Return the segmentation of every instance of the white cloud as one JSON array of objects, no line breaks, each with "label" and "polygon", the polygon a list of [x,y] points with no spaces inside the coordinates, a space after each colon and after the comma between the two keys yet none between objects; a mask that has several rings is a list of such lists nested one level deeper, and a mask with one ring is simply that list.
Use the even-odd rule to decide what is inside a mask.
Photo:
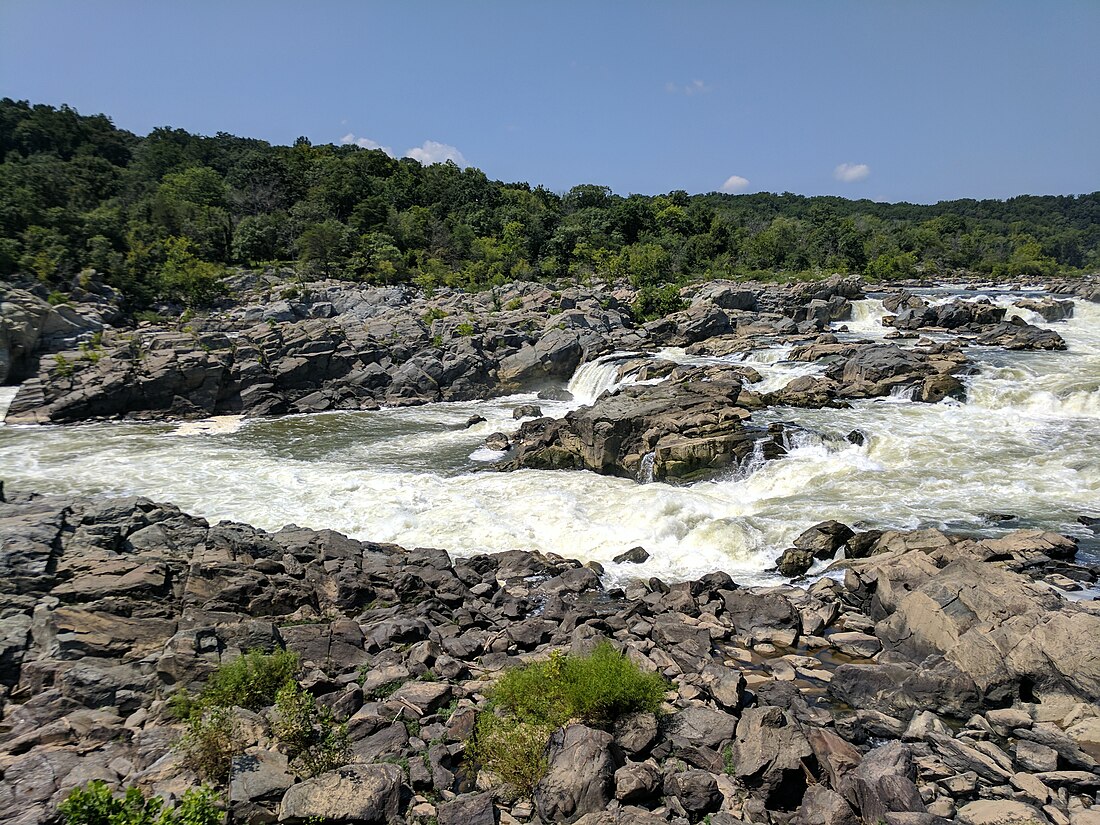
[{"label": "white cloud", "polygon": [[742,176],[736,175],[731,175],[724,183],[721,187],[721,191],[727,193],[734,193],[743,191],[749,187],[750,181]]},{"label": "white cloud", "polygon": [[353,133],[349,132],[340,139],[341,144],[354,144],[365,149],[380,149],[388,155],[395,158],[395,154],[392,148],[365,137],[358,137]]},{"label": "white cloud", "polygon": [[444,162],[450,160],[461,166],[469,165],[461,152],[455,147],[451,145],[426,139],[421,146],[408,149],[403,156],[415,159],[421,163],[427,165]]},{"label": "white cloud", "polygon": [[856,182],[864,179],[868,177],[870,173],[870,167],[866,164],[859,164],[843,163],[834,168],[834,176],[836,180],[846,183]]},{"label": "white cloud", "polygon": [[666,83],[664,87],[666,91],[671,94],[682,94],[686,96],[692,96],[704,94],[710,92],[713,87],[706,84],[703,80],[695,79],[688,83],[681,85],[675,82],[670,81]]}]

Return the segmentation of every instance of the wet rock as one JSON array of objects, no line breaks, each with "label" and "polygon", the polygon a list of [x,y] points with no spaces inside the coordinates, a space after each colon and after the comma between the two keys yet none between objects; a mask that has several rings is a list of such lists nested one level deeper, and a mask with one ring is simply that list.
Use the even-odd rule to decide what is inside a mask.
[{"label": "wet rock", "polygon": [[1011,350],[1065,350],[1067,345],[1064,340],[1057,332],[1025,323],[1015,317],[1012,321],[1000,324],[981,333],[974,341],[978,344],[988,346],[996,346]]},{"label": "wet rock", "polygon": [[854,536],[854,532],[847,526],[836,521],[831,520],[817,524],[800,534],[793,542],[794,548],[811,551],[815,558],[830,559]]},{"label": "wet rock", "polygon": [[690,372],[681,383],[627,386],[614,395],[604,395],[593,404],[571,412],[563,419],[541,419],[523,424],[515,438],[517,453],[509,468],[529,467],[539,469],[585,469],[606,474],[638,479],[643,473],[653,480],[690,481],[710,475],[746,458],[763,435],[744,426],[749,412],[735,406],[742,384],[732,373],[722,380],[689,381]]},{"label": "wet rock", "polygon": [[776,561],[776,565],[780,574],[789,578],[795,578],[803,575],[812,567],[814,560],[814,554],[810,549],[788,548]]},{"label": "wet rock", "polygon": [[518,420],[525,418],[540,418],[543,414],[541,409],[538,405],[528,404],[518,406],[513,409],[513,419]]},{"label": "wet rock", "polygon": [[644,547],[638,546],[624,552],[614,557],[613,560],[616,563],[631,563],[640,564],[646,561],[651,556]]},{"label": "wet rock", "polygon": [[484,443],[485,449],[502,452],[509,450],[511,446],[508,436],[503,433],[493,433],[486,437]]}]

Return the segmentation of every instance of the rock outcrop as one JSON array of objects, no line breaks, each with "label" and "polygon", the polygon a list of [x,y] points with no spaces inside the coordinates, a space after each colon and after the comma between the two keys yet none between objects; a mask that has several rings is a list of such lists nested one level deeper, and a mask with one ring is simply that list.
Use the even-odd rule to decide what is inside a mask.
[{"label": "rock outcrop", "polygon": [[[232,709],[241,737],[226,800],[237,822],[497,823],[538,817],[545,822],[624,823],[761,821],[807,823],[988,821],[1026,815],[1037,823],[1088,822],[1100,782],[1099,612],[1095,602],[1069,602],[1039,581],[1056,569],[1095,583],[1096,571],[1073,566],[1074,542],[1054,534],[1024,531],[982,541],[931,531],[855,533],[834,522],[809,528],[796,543],[822,556],[841,542],[867,558],[846,560],[846,584],[824,578],[807,587],[743,588],[721,572],[690,582],[639,581],[606,591],[595,573],[577,562],[519,552],[451,559],[442,550],[404,548],[289,526],[273,534],[228,521],[216,525],[147,499],[104,500],[10,495],[0,506],[0,685],[4,735],[0,744],[0,818],[21,825],[47,825],[67,792],[93,779],[175,796],[198,781],[174,746],[182,732],[165,699],[181,687],[197,689],[215,668],[248,650],[290,650],[301,656],[303,685],[349,729],[348,763],[308,778],[273,744],[270,713]],[[643,668],[670,679],[663,717],[637,713],[601,730],[572,723],[547,741],[547,771],[531,800],[501,798],[491,776],[471,772],[465,757],[489,683],[505,668],[560,650],[584,652],[603,638]]]}]

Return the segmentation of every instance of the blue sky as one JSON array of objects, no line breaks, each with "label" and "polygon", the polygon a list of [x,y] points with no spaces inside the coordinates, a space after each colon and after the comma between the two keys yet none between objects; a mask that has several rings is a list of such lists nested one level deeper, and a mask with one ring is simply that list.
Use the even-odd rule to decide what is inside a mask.
[{"label": "blue sky", "polygon": [[1006,197],[1023,193],[1082,193],[1100,190],[1100,0],[968,1],[821,0],[800,2],[569,2],[285,2],[281,0],[115,1],[0,0],[0,95],[106,113],[118,125],[142,134],[164,124],[206,134],[224,131],[286,144],[303,134],[316,143],[352,140],[429,160],[449,156],[505,181],[524,180],[560,191],[585,181],[608,185],[618,192],[787,191],[922,202],[959,197]]}]

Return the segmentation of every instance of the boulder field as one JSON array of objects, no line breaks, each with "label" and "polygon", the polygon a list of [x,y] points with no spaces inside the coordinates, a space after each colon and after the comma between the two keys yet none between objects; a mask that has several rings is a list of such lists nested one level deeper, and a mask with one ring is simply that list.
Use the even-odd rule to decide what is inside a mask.
[{"label": "boulder field", "polygon": [[[722,572],[686,582],[639,580],[609,587],[597,565],[519,551],[454,559],[441,549],[404,548],[291,525],[272,533],[231,521],[214,524],[148,499],[63,498],[9,493],[0,508],[0,821],[25,825],[56,822],[56,807],[70,790],[97,778],[115,789],[134,785],[172,800],[199,782],[175,747],[184,732],[167,699],[183,686],[197,691],[217,668],[249,650],[289,650],[301,657],[301,685],[348,728],[346,763],[312,777],[297,773],[272,729],[272,710],[231,709],[241,735],[231,783],[221,793],[236,822],[479,823],[852,823],[1023,822],[1090,825],[1100,816],[1100,606],[1086,597],[1097,573],[1074,563],[1075,541],[1056,534],[1026,530],[981,540],[931,530],[858,532],[832,521],[807,529],[793,549],[827,559],[845,550],[836,574],[803,586],[741,587]],[[530,799],[509,797],[496,779],[466,760],[491,684],[505,669],[561,651],[583,655],[605,640],[643,669],[669,680],[661,713],[623,717],[605,729],[570,722],[545,742],[545,771]],[[623,548],[631,559],[645,559],[644,548]]]}]

